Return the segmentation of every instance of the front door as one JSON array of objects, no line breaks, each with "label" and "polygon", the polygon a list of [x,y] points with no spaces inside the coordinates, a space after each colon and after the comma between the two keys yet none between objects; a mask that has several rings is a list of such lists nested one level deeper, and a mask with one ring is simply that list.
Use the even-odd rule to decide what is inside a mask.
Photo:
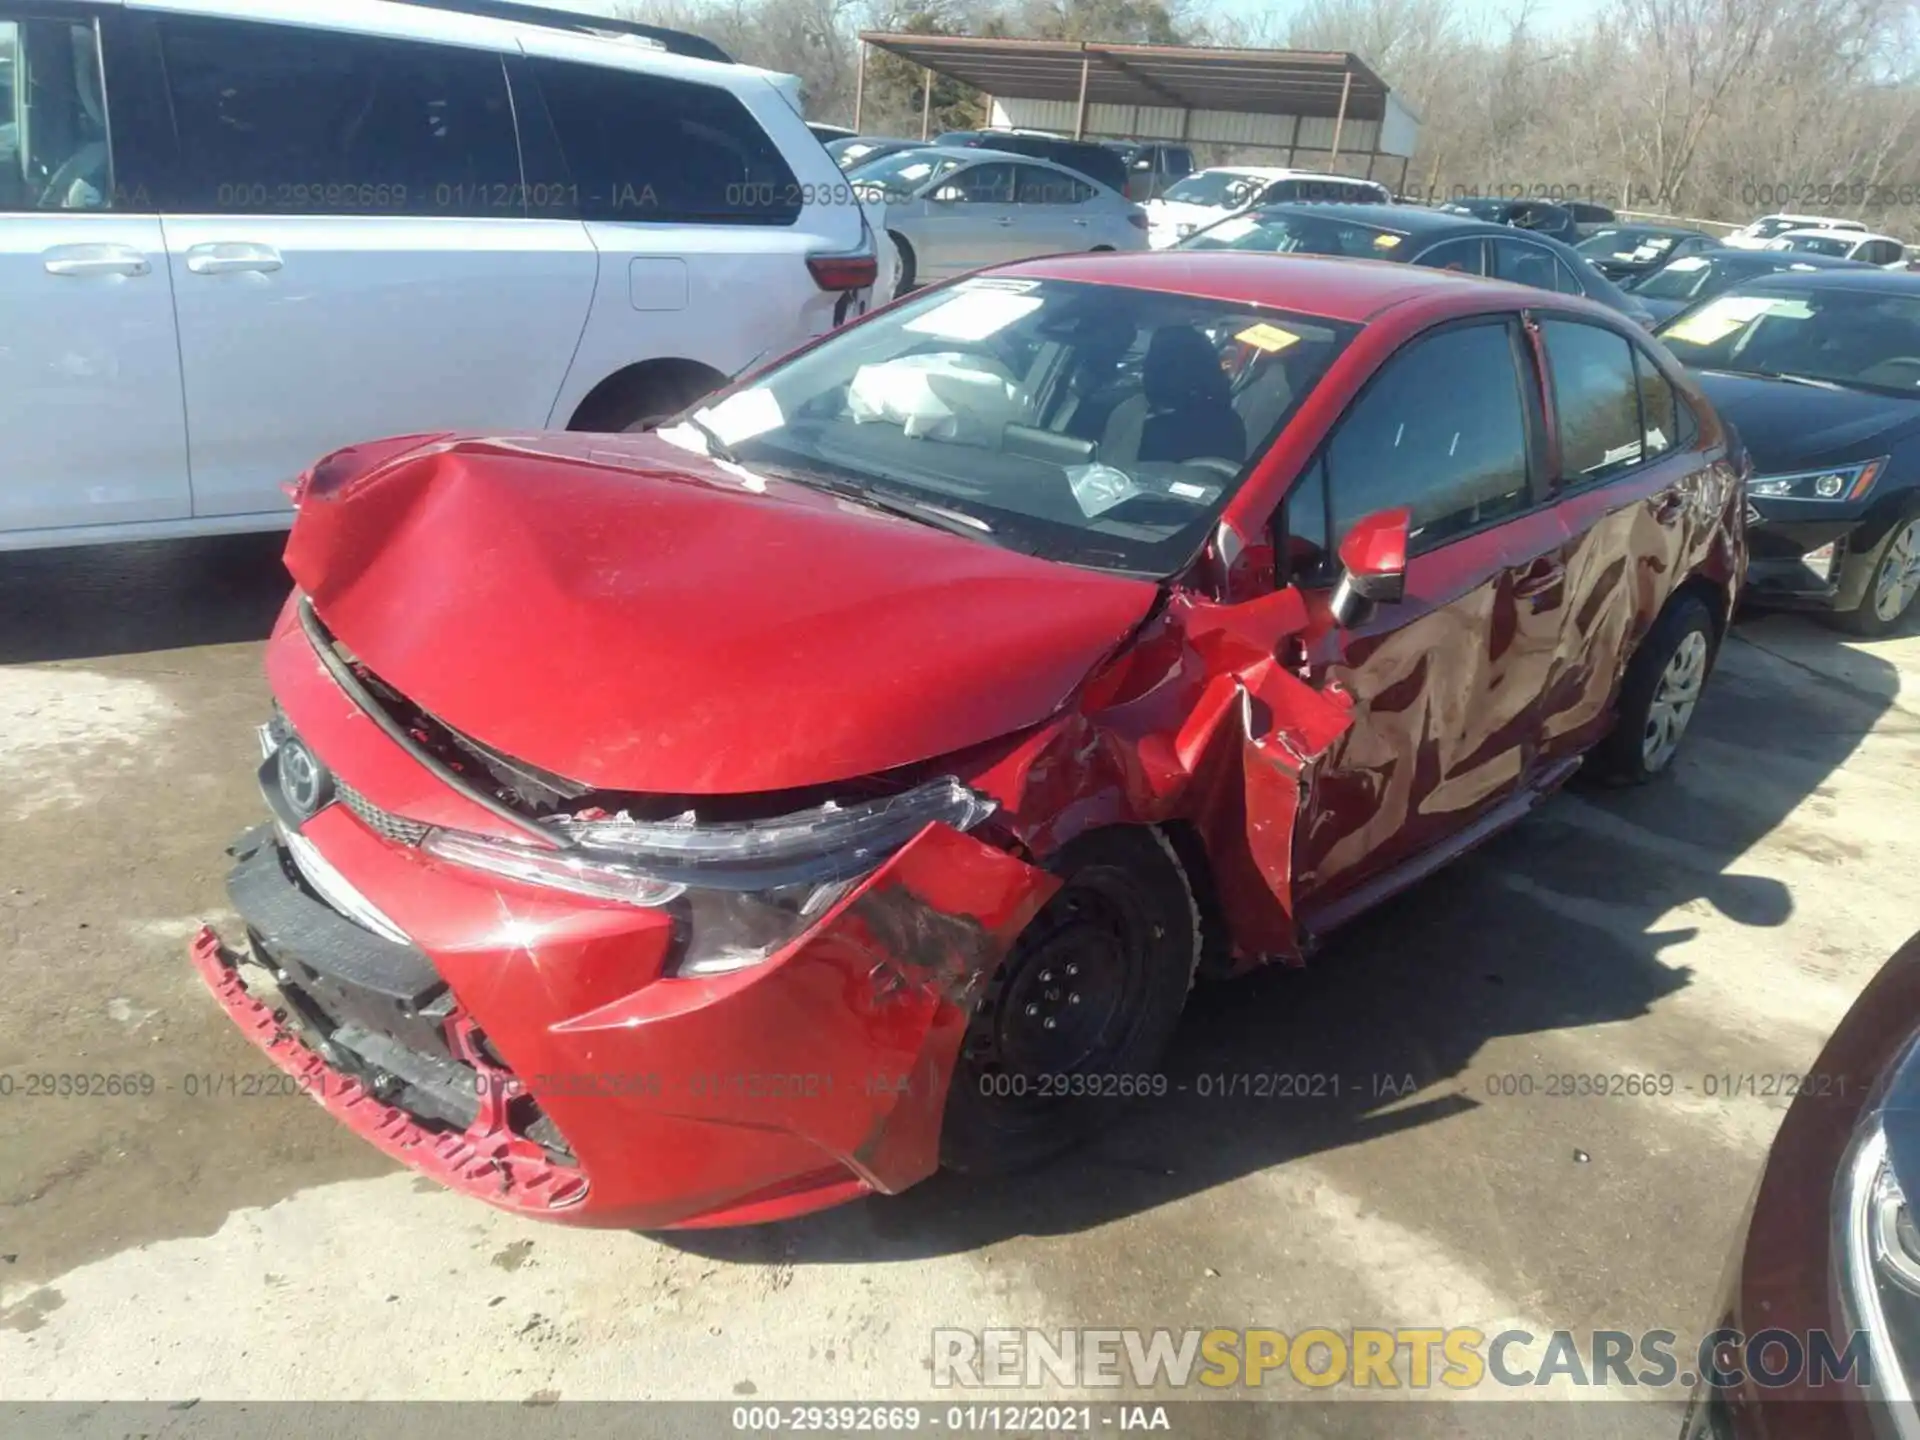
[{"label": "front door", "polygon": [[0,440],[0,532],[185,518],[190,514],[185,423],[173,308],[159,218],[136,210],[143,197],[118,191],[108,136],[98,36],[91,18],[46,16],[0,3],[0,298],[0,396],[7,418]]},{"label": "front door", "polygon": [[[1359,518],[1403,505],[1413,512],[1405,597],[1348,628],[1325,628],[1310,646],[1304,665],[1310,684],[1348,695],[1352,725],[1309,770],[1307,797],[1300,810],[1292,874],[1301,918],[1309,930],[1326,928],[1381,887],[1391,888],[1468,837],[1476,823],[1510,800],[1520,799],[1541,773],[1539,701],[1559,646],[1566,596],[1566,534],[1550,507],[1542,504],[1545,433],[1537,373],[1517,315],[1454,324],[1415,339],[1376,374],[1342,419],[1285,506],[1289,550],[1310,585],[1318,557],[1331,557],[1344,533]],[[1320,604],[1338,565],[1319,560]]]}]

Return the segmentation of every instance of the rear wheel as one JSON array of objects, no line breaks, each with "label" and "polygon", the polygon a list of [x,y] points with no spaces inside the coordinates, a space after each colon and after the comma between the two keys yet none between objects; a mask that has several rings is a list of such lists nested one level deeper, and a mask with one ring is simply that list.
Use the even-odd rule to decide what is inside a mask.
[{"label": "rear wheel", "polygon": [[1630,660],[1622,685],[1615,728],[1593,753],[1592,763],[1602,778],[1618,784],[1641,784],[1668,770],[1695,713],[1713,657],[1714,629],[1711,612],[1698,596],[1684,594],[1671,601]]},{"label": "rear wheel", "polygon": [[911,245],[904,237],[895,232],[889,232],[889,237],[895,248],[898,266],[894,295],[886,298],[890,299],[908,294],[915,287],[915,255]]},{"label": "rear wheel", "polygon": [[1050,866],[1064,885],[1019,938],[972,1013],[949,1090],[941,1140],[942,1163],[971,1174],[1009,1171],[1047,1159],[1081,1139],[1139,1095],[1153,1093],[1153,1077],[1191,989],[1200,939],[1199,912],[1185,872],[1166,838],[1150,828],[1098,831],[1066,846]]},{"label": "rear wheel", "polygon": [[1898,628],[1912,610],[1920,590],[1920,516],[1911,515],[1897,522],[1878,547],[1857,559],[1871,574],[1860,604],[1852,610],[1834,615],[1837,624],[1855,633],[1867,636],[1882,636]]}]

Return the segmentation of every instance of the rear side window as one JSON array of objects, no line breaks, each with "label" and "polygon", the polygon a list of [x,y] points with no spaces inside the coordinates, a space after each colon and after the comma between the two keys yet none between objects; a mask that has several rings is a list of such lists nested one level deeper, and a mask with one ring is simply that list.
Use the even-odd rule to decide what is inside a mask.
[{"label": "rear side window", "polygon": [[1559,293],[1584,296],[1587,292],[1576,272],[1556,255],[1554,272],[1555,286]]},{"label": "rear side window", "polygon": [[1529,508],[1527,423],[1511,330],[1507,324],[1475,324],[1416,341],[1384,366],[1340,423],[1325,453],[1335,546],[1356,521],[1381,510],[1405,505],[1412,509],[1413,548],[1423,551]]},{"label": "rear side window", "polygon": [[1014,202],[1014,166],[1003,163],[989,163],[968,167],[951,176],[935,193],[934,198],[939,201],[991,205],[1008,205]]},{"label": "rear side window", "polygon": [[1492,240],[1493,273],[1496,277],[1532,287],[1551,291],[1556,289],[1558,259],[1553,254],[1537,244],[1498,237]]},{"label": "rear side window", "polygon": [[180,150],[178,173],[160,187],[162,210],[193,213],[356,214],[468,217],[524,214],[517,144],[502,60],[492,52],[347,34],[314,28],[165,15],[158,26]]},{"label": "rear side window", "polygon": [[1445,243],[1431,247],[1416,257],[1413,263],[1429,268],[1453,270],[1471,274],[1483,274],[1483,244],[1481,238],[1475,237]]},{"label": "rear side window", "polygon": [[113,188],[99,50],[91,19],[10,18],[0,10],[0,212],[111,209]]},{"label": "rear side window", "polygon": [[587,220],[688,224],[792,225],[801,213],[802,190],[778,148],[743,102],[724,88],[649,74],[533,57],[528,64],[539,85],[575,187],[581,216]]},{"label": "rear side window", "polygon": [[1019,204],[1046,205],[1072,205],[1092,199],[1096,191],[1087,182],[1057,171],[1033,165],[1016,166],[1016,197]]},{"label": "rear side window", "polygon": [[[1646,451],[1641,415],[1641,392],[1634,347],[1624,337],[1601,327],[1566,320],[1544,320],[1541,330],[1552,379],[1552,391],[1557,419],[1563,477],[1573,485],[1598,481],[1640,463]],[[1669,445],[1677,427],[1670,414],[1663,437]]]}]

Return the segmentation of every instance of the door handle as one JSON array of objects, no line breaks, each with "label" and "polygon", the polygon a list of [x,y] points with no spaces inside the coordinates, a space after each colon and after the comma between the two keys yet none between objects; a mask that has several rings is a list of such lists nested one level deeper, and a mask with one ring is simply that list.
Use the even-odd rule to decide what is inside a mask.
[{"label": "door handle", "polygon": [[998,217],[995,223],[1004,227],[1010,226],[1014,223],[1012,217]]},{"label": "door handle", "polygon": [[269,245],[238,242],[217,242],[192,246],[185,252],[187,269],[193,274],[210,275],[247,272],[268,273],[282,269],[283,261],[279,252]]},{"label": "door handle", "polygon": [[1086,218],[1074,218],[1073,223],[1078,226],[1085,227],[1090,223]]},{"label": "door handle", "polygon": [[43,252],[43,264],[47,273],[57,276],[78,277],[97,275],[143,276],[150,272],[151,266],[145,255],[129,246],[114,244],[75,244],[51,247]]}]

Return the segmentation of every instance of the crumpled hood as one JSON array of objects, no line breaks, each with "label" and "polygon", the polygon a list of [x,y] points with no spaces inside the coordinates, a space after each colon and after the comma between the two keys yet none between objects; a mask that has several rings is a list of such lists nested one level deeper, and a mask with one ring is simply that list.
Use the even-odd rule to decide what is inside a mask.
[{"label": "crumpled hood", "polygon": [[874,512],[815,490],[718,465],[651,438],[547,434],[362,447],[357,463],[325,465],[300,506],[287,551],[287,566],[331,632],[379,677],[447,724],[508,755],[597,788],[686,795],[779,790],[858,777],[975,745],[1046,719],[1151,610],[1156,585],[1039,560]]}]

